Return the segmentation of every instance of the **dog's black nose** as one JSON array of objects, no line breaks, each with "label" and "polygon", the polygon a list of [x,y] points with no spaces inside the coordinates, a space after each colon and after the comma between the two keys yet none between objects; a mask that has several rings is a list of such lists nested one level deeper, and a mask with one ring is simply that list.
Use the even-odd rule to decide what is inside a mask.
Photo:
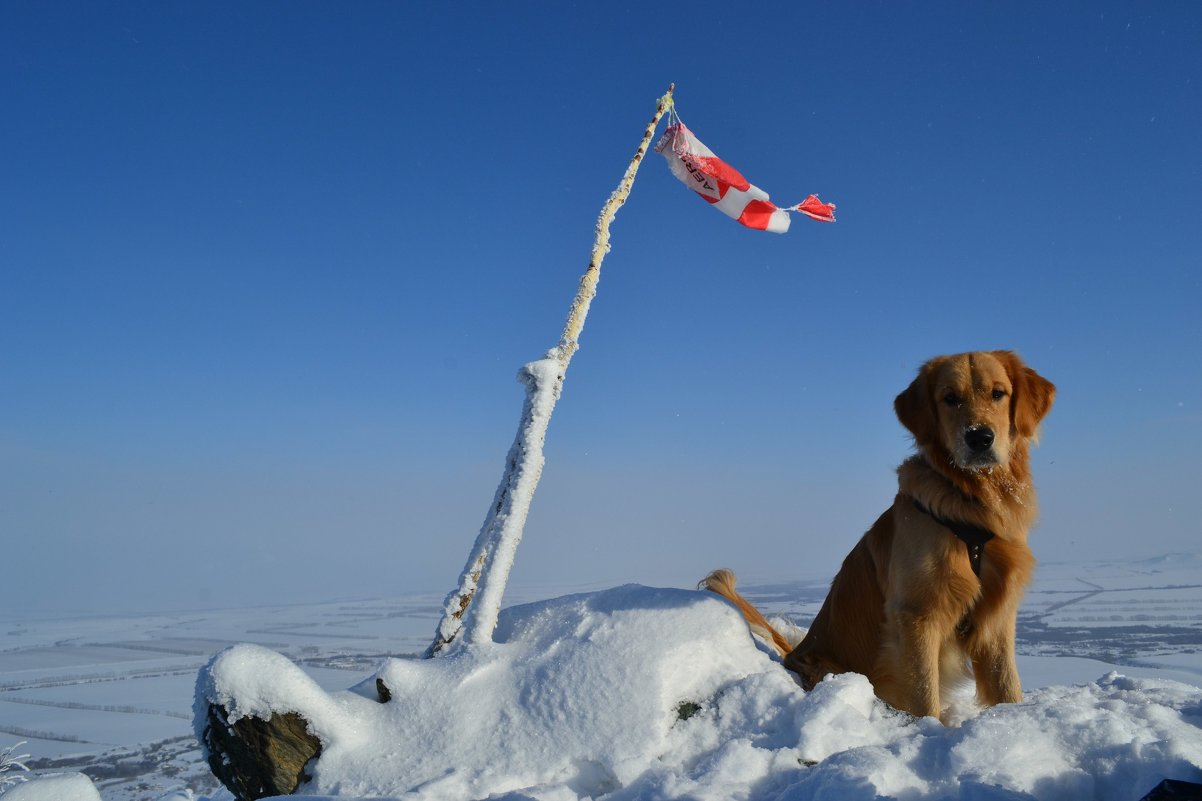
[{"label": "dog's black nose", "polygon": [[975,426],[966,430],[964,436],[965,442],[971,451],[978,453],[986,450],[991,447],[995,438],[994,430],[986,426]]}]

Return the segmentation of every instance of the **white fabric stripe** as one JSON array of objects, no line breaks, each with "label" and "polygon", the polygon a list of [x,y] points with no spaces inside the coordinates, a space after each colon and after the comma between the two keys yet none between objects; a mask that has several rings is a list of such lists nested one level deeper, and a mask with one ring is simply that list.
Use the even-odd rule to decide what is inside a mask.
[{"label": "white fabric stripe", "polygon": [[767,226],[764,230],[775,233],[786,233],[789,229],[791,222],[791,216],[785,211],[778,208],[772,215]]},{"label": "white fabric stripe", "polygon": [[750,185],[749,189],[745,192],[732,188],[728,189],[726,195],[720,200],[713,204],[717,208],[732,218],[737,220],[751,200],[769,200],[768,194],[754,185]]}]

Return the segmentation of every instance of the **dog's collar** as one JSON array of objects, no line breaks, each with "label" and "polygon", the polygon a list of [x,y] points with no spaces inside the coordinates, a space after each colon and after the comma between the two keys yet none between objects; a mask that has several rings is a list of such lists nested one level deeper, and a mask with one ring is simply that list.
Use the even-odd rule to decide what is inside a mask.
[{"label": "dog's collar", "polygon": [[966,545],[971,567],[975,575],[979,578],[981,574],[981,561],[985,544],[995,537],[994,533],[986,529],[961,522],[948,520],[935,514],[915,498],[912,498],[915,508],[929,516],[940,525],[948,529]]}]

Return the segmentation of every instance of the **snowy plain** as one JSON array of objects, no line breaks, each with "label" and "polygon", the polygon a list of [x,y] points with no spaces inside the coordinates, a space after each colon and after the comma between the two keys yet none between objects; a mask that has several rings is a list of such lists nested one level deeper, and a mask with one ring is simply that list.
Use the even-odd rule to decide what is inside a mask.
[{"label": "snowy plain", "polygon": [[[511,587],[496,647],[433,663],[416,660],[433,635],[443,598],[437,595],[153,616],[40,621],[0,619],[0,748],[21,740],[35,773],[82,771],[92,778],[104,801],[229,797],[210,776],[192,734],[192,701],[197,672],[233,643],[250,643],[276,665],[277,691],[299,706],[306,693],[330,713],[331,743],[307,792],[336,796],[420,799],[739,798],[1077,798],[1138,799],[1162,778],[1202,781],[1202,556],[1176,554],[1137,563],[1041,564],[1019,617],[1020,672],[1028,695],[1024,703],[973,713],[956,729],[895,714],[876,702],[865,680],[849,675],[805,695],[792,684],[724,604],[688,589]],[[742,588],[761,609],[805,624],[823,600],[827,577]],[[399,689],[397,701],[382,706],[349,690],[378,672]],[[418,701],[423,690],[446,696],[472,694],[467,706],[434,708]],[[466,717],[456,736],[437,741],[439,722]],[[393,733],[387,748],[355,749],[373,738],[363,734]]]}]

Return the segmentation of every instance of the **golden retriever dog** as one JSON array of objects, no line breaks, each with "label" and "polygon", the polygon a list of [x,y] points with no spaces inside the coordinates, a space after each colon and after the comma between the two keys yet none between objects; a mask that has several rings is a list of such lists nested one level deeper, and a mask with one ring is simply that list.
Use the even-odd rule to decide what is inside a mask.
[{"label": "golden retriever dog", "polygon": [[794,649],[735,589],[734,573],[717,570],[700,584],[736,603],[756,632],[767,636],[808,691],[830,673],[855,672],[867,675],[880,699],[915,716],[941,716],[950,686],[974,678],[978,704],[990,705],[1021,700],[1014,645],[1017,609],[1036,562],[1027,544],[1028,529],[1038,514],[1029,465],[1029,449],[1054,399],[1055,387],[1007,350],[939,356],[923,365],[911,385],[896,398],[894,406],[899,420],[913,435],[917,451],[898,468],[899,490],[891,507],[882,514],[845,559],[822,606],[803,640]]}]

